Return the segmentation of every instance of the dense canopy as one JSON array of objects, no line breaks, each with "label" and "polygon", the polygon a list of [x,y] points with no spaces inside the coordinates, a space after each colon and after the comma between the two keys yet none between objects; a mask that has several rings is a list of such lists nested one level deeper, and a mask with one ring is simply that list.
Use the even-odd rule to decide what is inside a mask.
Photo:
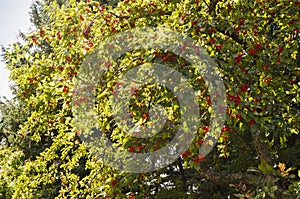
[{"label": "dense canopy", "polygon": [[[33,7],[35,31],[22,35],[25,44],[14,43],[10,48],[3,49],[3,58],[11,72],[10,77],[16,84],[14,100],[1,103],[0,140],[0,198],[153,198],[299,198],[300,186],[300,142],[299,138],[300,124],[299,88],[300,58],[300,0],[228,0],[127,0],[116,2],[81,1],[69,0],[67,1],[46,1]],[[144,48],[128,51],[111,62],[104,60],[98,65],[105,68],[103,76],[95,81],[93,93],[93,109],[96,114],[96,123],[103,134],[116,146],[131,153],[151,153],[167,146],[183,123],[182,117],[184,110],[178,96],[169,88],[161,84],[146,84],[130,89],[131,96],[127,99],[131,120],[143,126],[148,122],[154,122],[154,113],[148,110],[157,103],[166,121],[154,137],[148,138],[139,138],[128,134],[116,120],[112,103],[118,96],[117,90],[123,85],[119,78],[127,72],[147,63],[167,66],[185,77],[195,93],[201,119],[197,124],[196,135],[187,149],[171,164],[154,171],[142,173],[133,173],[121,171],[105,164],[92,153],[93,148],[87,148],[81,137],[84,132],[76,127],[74,106],[79,106],[74,89],[86,60],[106,40],[122,32],[150,26],[154,30],[165,28],[185,38],[190,37],[211,57],[225,86],[226,100],[226,119],[219,129],[221,134],[211,152],[205,156],[199,153],[206,134],[211,129],[212,109],[216,96],[211,95],[204,77],[183,57],[173,52],[156,48],[150,49]],[[99,147],[99,152],[104,153],[107,149]],[[126,42],[131,42],[130,36]]]}]

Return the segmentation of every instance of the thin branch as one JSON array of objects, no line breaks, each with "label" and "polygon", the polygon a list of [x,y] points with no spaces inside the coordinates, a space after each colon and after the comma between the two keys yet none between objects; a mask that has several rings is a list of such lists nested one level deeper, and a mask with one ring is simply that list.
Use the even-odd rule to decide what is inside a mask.
[{"label": "thin branch", "polygon": [[128,19],[131,17],[129,16],[120,16],[112,12],[108,12],[111,14],[120,19]]},{"label": "thin branch", "polygon": [[237,184],[241,182],[244,184],[251,185],[257,185],[260,183],[259,179],[263,177],[256,174],[244,173],[239,173],[227,174],[219,172],[214,171],[209,169],[202,169],[204,170],[199,170],[198,173],[200,178],[205,178],[205,179],[214,183],[217,185],[221,185],[224,186],[224,184],[228,184],[226,185],[233,184]]},{"label": "thin branch", "polygon": [[89,36],[88,37],[89,34],[87,33],[91,30],[91,26],[92,27],[94,23],[96,18],[99,16],[100,16],[100,14],[96,14],[88,25],[84,31],[84,36],[87,40]]},{"label": "thin branch", "polygon": [[273,162],[271,154],[268,146],[265,142],[261,142],[257,133],[253,133],[252,136],[254,145],[259,156],[264,160],[265,160],[268,165],[273,166]]},{"label": "thin branch", "polygon": [[[268,165],[272,166],[274,165],[270,151],[269,147],[268,147],[267,143],[261,141],[257,133],[253,133],[252,135],[254,144],[257,152],[261,159],[267,163]],[[266,174],[265,176],[265,180],[273,184],[273,186],[277,186],[278,188],[275,192],[276,198],[282,198],[282,185],[276,180],[276,176],[275,176],[272,174]]]},{"label": "thin branch", "polygon": [[187,192],[187,181],[185,176],[184,169],[182,163],[181,158],[178,158],[177,160],[179,168],[179,172],[182,178],[183,186],[183,191],[186,192]]},{"label": "thin branch", "polygon": [[220,0],[211,0],[209,7],[209,13],[211,14],[216,8],[216,6],[219,1]]},{"label": "thin branch", "polygon": [[210,7],[206,1],[204,0],[203,1],[204,3],[209,9]]},{"label": "thin branch", "polygon": [[216,30],[221,33],[229,37],[239,44],[241,45],[245,48],[247,48],[248,44],[243,40],[239,38],[237,34],[235,32],[231,33],[227,32],[224,30],[218,27],[216,27]]},{"label": "thin branch", "polygon": [[[156,182],[154,193],[152,197],[154,199],[156,196],[159,190],[160,183],[157,183]],[[158,182],[158,179],[160,174],[158,173],[156,173],[157,182]]]}]

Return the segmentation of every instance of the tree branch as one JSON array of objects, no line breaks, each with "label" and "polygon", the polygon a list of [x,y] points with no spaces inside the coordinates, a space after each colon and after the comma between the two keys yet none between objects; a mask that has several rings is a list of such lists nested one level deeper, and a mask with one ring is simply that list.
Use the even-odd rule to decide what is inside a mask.
[{"label": "tree branch", "polygon": [[210,7],[206,1],[207,0],[203,0],[204,3],[209,9]]},{"label": "tree branch", "polygon": [[117,18],[122,19],[128,19],[131,17],[129,16],[120,16],[112,12],[108,12],[113,15]]},{"label": "tree branch", "polygon": [[229,37],[239,44],[243,46],[245,48],[247,48],[248,44],[244,41],[238,37],[238,36],[235,32],[231,33],[227,32],[224,30],[218,27],[216,27],[216,30],[221,33]]},{"label": "tree branch", "polygon": [[[253,133],[252,135],[254,144],[257,152],[261,159],[267,163],[268,165],[272,166],[274,165],[270,151],[269,147],[268,146],[265,142],[261,142],[257,133]],[[276,179],[276,178],[278,178],[271,173],[270,174],[266,174],[265,177],[266,178],[268,182],[272,183],[273,185],[278,187],[278,188],[275,192],[276,198],[282,198],[282,187]]]},{"label": "tree branch", "polygon": [[159,174],[157,172],[156,174],[157,182],[155,186],[154,194],[153,194],[152,198],[155,199],[156,196],[159,190],[160,183],[158,183]]},{"label": "tree branch", "polygon": [[258,179],[259,177],[256,173],[256,175],[248,173],[240,173],[226,174],[214,171],[209,169],[204,169],[206,170],[199,170],[198,173],[200,178],[204,178],[207,180],[212,182],[217,185],[223,185],[221,186],[232,184],[237,184],[241,182],[244,184],[251,185],[257,185],[261,182],[253,179]]},{"label": "tree branch", "polygon": [[86,28],[83,32],[85,33],[83,34],[86,39],[89,39],[89,33],[94,23],[96,18],[99,16],[100,16],[100,14],[96,14],[90,22]]},{"label": "tree branch", "polygon": [[216,8],[216,6],[219,1],[220,0],[211,0],[209,7],[209,13],[211,14]]},{"label": "tree branch", "polygon": [[269,148],[266,143],[260,141],[259,136],[258,137],[257,133],[253,133],[252,136],[254,145],[259,156],[266,161],[267,164],[273,166],[273,163],[272,156],[271,156]]},{"label": "tree branch", "polygon": [[179,172],[182,178],[183,186],[183,191],[186,192],[187,192],[187,181],[185,175],[184,170],[181,159],[180,157],[177,159],[179,168]]}]

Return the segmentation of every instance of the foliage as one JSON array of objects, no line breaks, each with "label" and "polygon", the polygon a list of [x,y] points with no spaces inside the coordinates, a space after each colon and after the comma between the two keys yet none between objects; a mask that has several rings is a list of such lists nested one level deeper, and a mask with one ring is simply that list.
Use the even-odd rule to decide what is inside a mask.
[{"label": "foliage", "polygon": [[[31,6],[30,17],[31,21],[35,28],[41,28],[44,26],[45,26],[50,23],[50,20],[48,16],[47,11],[45,8],[45,6],[49,6],[52,1],[46,0],[40,1],[36,0],[34,1],[33,1]],[[98,0],[96,1],[100,3],[103,5],[108,5],[115,6],[117,3],[117,1],[113,0],[114,1]],[[55,2],[57,2],[58,6],[63,6],[61,5],[68,6],[70,1],[68,0],[59,0]],[[80,2],[80,0],[77,0],[77,2]]]},{"label": "foliage", "polygon": [[[17,83],[16,92],[22,113],[2,111],[1,134],[8,141],[1,154],[1,172],[7,172],[0,179],[0,191],[9,198],[181,198],[224,198],[228,196],[234,196],[238,198],[293,198],[299,195],[299,124],[299,99],[300,41],[299,34],[300,20],[299,9],[300,3],[296,0],[272,0],[267,2],[262,0],[232,1],[213,0],[207,1],[191,1],[164,0],[143,1],[124,0],[114,7],[102,5],[95,1],[78,2],[71,0],[65,5],[55,1],[45,5],[47,22],[37,26],[37,30],[25,36],[25,45],[14,44],[11,49],[6,49],[4,57],[11,72],[11,79]],[[190,36],[202,46],[216,62],[225,84],[228,103],[226,121],[217,145],[211,153],[204,158],[197,153],[203,137],[209,128],[209,114],[205,114],[199,126],[198,135],[188,150],[181,155],[172,165],[154,172],[135,174],[121,172],[104,165],[91,155],[77,135],[81,132],[75,128],[72,102],[77,73],[83,61],[101,41],[119,32],[144,26],[153,27],[166,27],[186,36]],[[174,129],[165,126],[159,135],[147,140],[131,138],[115,125],[109,100],[114,96],[114,90],[118,85],[117,78],[121,73],[143,63],[161,63],[177,69],[183,74],[189,74],[189,80],[195,90],[199,90],[198,101],[201,112],[208,111],[211,103],[204,80],[182,59],[171,53],[157,49],[149,50],[142,49],[126,53],[108,68],[101,83],[97,84],[95,109],[99,112],[99,124],[110,139],[125,150],[140,152],[154,151],[168,144],[168,140],[174,135]],[[160,103],[168,114],[169,122],[176,126],[180,120],[180,114],[178,102],[173,94],[165,86],[144,86],[131,99],[132,105],[130,109],[135,120],[148,120],[147,103],[151,95],[155,96],[153,103]],[[6,132],[14,136],[11,142]],[[16,147],[20,142],[23,147]],[[48,47],[43,49],[45,42]],[[7,184],[7,179],[12,182]]]},{"label": "foliage", "polygon": [[21,160],[23,155],[23,151],[17,151],[13,152],[8,148],[4,146],[0,145],[0,175],[0,198],[7,198],[7,199],[11,198],[11,197],[13,193],[14,183],[17,177],[20,175],[21,171],[21,165],[23,165],[23,163]]}]

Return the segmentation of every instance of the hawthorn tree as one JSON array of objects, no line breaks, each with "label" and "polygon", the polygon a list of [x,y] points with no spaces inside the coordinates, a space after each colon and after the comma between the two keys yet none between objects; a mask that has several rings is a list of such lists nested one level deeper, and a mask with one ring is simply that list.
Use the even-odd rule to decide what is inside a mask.
[{"label": "hawthorn tree", "polygon": [[[37,28],[41,28],[47,24],[51,22],[48,21],[50,20],[48,16],[47,11],[45,8],[45,6],[49,6],[49,4],[53,1],[46,0],[40,1],[36,0],[32,2],[30,14],[30,19],[32,24]],[[98,2],[102,5],[109,5],[114,6],[116,5],[118,1],[112,0],[114,1],[101,0],[96,1]],[[59,6],[63,6],[61,5],[68,6],[69,4],[69,0],[58,0],[60,1],[56,1],[58,5]],[[80,2],[80,0],[77,0],[77,2]]]},{"label": "hawthorn tree", "polygon": [[[5,149],[1,168],[13,183],[7,185],[1,177],[1,190],[10,190],[5,193],[7,198],[224,198],[230,196],[240,198],[297,198],[300,189],[299,178],[299,100],[300,41],[299,34],[300,20],[298,0],[246,1],[199,0],[174,1],[143,1],[123,0],[114,7],[102,5],[95,1],[78,2],[70,0],[67,5],[52,2],[44,6],[49,21],[38,27],[38,30],[24,36],[26,41],[24,45],[15,44],[11,49],[6,49],[4,57],[11,72],[11,79],[17,83],[16,92],[17,98],[24,106],[20,121],[11,132],[19,136],[15,139],[26,144],[33,143],[35,147],[26,149],[37,150],[29,156],[25,147],[14,151],[8,143],[3,145]],[[102,41],[114,35],[137,27],[166,27],[181,35],[190,37],[203,47],[217,65],[225,85],[227,99],[226,120],[216,147],[205,158],[198,153],[204,137],[210,127],[210,109],[212,101],[203,78],[184,58],[173,53],[159,49],[143,49],[127,52],[113,63],[109,63],[101,81],[96,83],[94,111],[98,113],[98,122],[101,129],[114,144],[129,152],[144,153],[155,151],[167,145],[176,132],[181,116],[180,104],[173,93],[166,87],[159,85],[145,85],[141,88],[134,88],[135,93],[130,99],[129,113],[135,122],[149,122],[149,101],[163,107],[169,123],[154,138],[140,139],[128,136],[116,123],[110,103],[119,85],[118,78],[122,73],[145,63],[166,64],[189,78],[189,82],[197,93],[198,105],[203,116],[198,128],[197,135],[188,149],[170,165],[157,171],[145,173],[128,173],[119,171],[104,164],[92,155],[80,138],[81,131],[76,128],[74,120],[74,87],[78,73],[84,61]],[[46,52],[41,45],[46,42],[51,50]],[[10,173],[6,173],[14,164],[16,169]],[[11,156],[17,160],[12,163],[7,156]]]}]

